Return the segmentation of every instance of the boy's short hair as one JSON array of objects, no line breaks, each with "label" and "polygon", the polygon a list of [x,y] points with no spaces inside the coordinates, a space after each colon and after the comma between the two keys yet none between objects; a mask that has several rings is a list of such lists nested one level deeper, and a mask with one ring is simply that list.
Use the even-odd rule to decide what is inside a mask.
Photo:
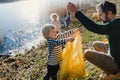
[{"label": "boy's short hair", "polygon": [[48,39],[48,34],[49,34],[51,30],[56,28],[54,24],[45,24],[44,26],[43,24],[42,30],[42,34],[45,39]]},{"label": "boy's short hair", "polygon": [[105,1],[103,2],[97,5],[99,6],[96,7],[101,7],[104,13],[107,14],[108,14],[108,11],[111,11],[115,16],[117,12],[116,7],[116,5],[114,3],[107,1]]},{"label": "boy's short hair", "polygon": [[50,15],[50,19],[53,20],[53,16],[56,16],[58,21],[59,19],[59,15],[57,13],[53,13]]}]

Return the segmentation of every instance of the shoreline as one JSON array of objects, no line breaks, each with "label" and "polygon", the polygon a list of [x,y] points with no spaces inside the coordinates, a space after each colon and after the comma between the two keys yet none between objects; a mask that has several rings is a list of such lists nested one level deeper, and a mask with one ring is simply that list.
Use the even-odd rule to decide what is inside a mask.
[{"label": "shoreline", "polygon": [[[38,47],[39,48],[34,48],[34,47],[29,51],[28,51],[24,54],[19,54],[15,56],[8,56],[0,57],[0,80],[9,80],[16,79],[14,80],[18,79],[16,80],[23,79],[21,80],[30,79],[34,79],[30,77],[35,76],[37,77],[41,75],[42,73],[43,75],[43,67],[46,66],[42,64],[45,64],[45,60],[47,53],[46,47],[45,43],[40,43]],[[33,71],[38,71],[37,74]]]}]

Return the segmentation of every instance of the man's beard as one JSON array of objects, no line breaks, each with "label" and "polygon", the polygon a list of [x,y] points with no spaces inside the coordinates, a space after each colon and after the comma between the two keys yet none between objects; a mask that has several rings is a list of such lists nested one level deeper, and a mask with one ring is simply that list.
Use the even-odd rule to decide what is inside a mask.
[{"label": "man's beard", "polygon": [[108,15],[107,13],[105,17],[106,21],[104,22],[110,22],[110,20],[108,16]]},{"label": "man's beard", "polygon": [[110,21],[105,20],[107,21],[103,21],[103,23],[106,23]]},{"label": "man's beard", "polygon": [[105,19],[106,20],[102,22],[104,23],[110,22],[110,20],[106,14]]}]

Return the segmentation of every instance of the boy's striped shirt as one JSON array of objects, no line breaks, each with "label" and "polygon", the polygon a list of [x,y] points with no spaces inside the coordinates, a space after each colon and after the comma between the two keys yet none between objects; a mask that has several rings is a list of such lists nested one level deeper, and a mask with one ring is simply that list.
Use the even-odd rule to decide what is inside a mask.
[{"label": "boy's striped shirt", "polygon": [[73,30],[69,30],[69,31],[64,32],[66,33],[61,33],[57,35],[57,39],[48,39],[47,42],[48,51],[49,51],[47,59],[47,64],[50,65],[55,65],[59,64],[59,63],[61,59],[62,47],[63,44],[65,44],[65,38],[67,38],[71,36],[72,36],[73,32]]}]

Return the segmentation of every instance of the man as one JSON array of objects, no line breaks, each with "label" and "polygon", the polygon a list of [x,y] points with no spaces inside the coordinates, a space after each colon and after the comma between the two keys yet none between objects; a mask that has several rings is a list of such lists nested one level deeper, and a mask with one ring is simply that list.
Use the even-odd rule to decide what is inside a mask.
[{"label": "man", "polygon": [[[102,41],[94,41],[92,46],[95,50],[96,51],[106,53],[110,53],[108,52],[109,50],[109,40],[108,42],[109,36],[106,35],[106,38]],[[98,16],[99,17],[99,21],[100,21],[104,24],[110,21],[105,18],[98,15],[99,14],[101,14],[101,11],[99,11],[99,8],[102,3],[101,3],[97,5],[96,8],[97,13],[94,13],[92,18],[94,18],[94,21],[98,20]],[[93,52],[95,51],[93,50],[92,50]]]},{"label": "man", "polygon": [[116,18],[116,5],[113,3],[106,1],[104,2],[99,4],[97,10],[97,11],[99,15],[99,19],[102,20],[100,19],[104,19],[110,22],[108,23],[107,23],[99,25],[94,22],[87,17],[79,11],[78,10],[74,4],[73,3],[69,3],[67,6],[68,10],[71,12],[75,13],[75,17],[84,25],[84,27],[91,31],[95,33],[106,35],[108,35],[109,38],[108,38],[110,50],[110,55],[104,54],[104,52],[100,52],[86,51],[84,55],[87,60],[96,65],[100,68],[105,71],[107,75],[111,74],[115,74],[119,72],[120,72],[120,35],[119,37],[120,31],[120,18]]}]

